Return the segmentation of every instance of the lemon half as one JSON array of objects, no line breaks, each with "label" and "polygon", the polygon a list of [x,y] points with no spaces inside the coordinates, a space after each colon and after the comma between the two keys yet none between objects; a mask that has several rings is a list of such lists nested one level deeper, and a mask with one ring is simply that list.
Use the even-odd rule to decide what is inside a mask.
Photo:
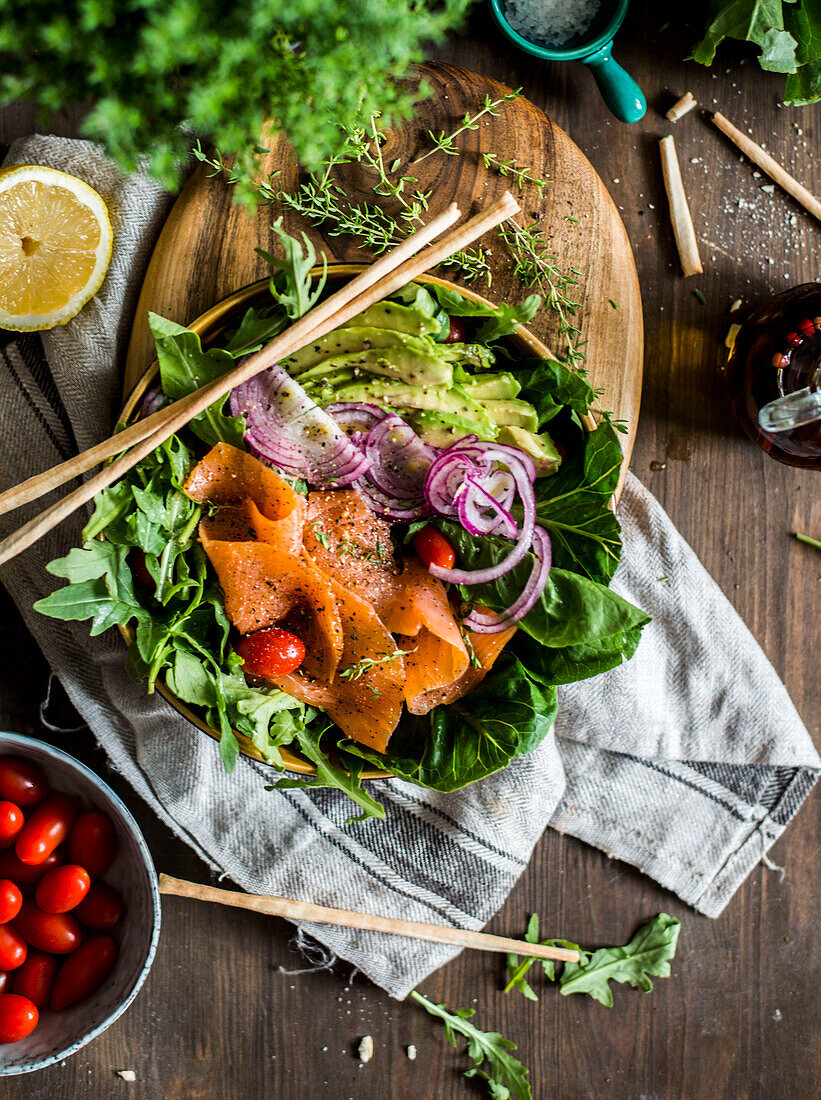
[{"label": "lemon half", "polygon": [[101,196],[81,179],[51,168],[25,165],[0,170],[0,328],[24,331],[42,330],[64,324],[76,315],[102,284],[111,258],[113,234],[108,212]]}]

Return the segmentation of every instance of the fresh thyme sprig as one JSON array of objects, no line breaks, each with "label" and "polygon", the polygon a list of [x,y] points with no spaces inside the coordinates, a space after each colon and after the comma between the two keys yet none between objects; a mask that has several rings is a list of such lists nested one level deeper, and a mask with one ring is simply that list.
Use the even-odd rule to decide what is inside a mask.
[{"label": "fresh thyme sprig", "polygon": [[351,681],[357,681],[364,675],[372,670],[375,666],[388,663],[405,656],[416,650],[402,650],[398,649],[393,652],[377,658],[362,658],[358,663],[339,670],[339,676],[343,679]]},{"label": "fresh thyme sprig", "polygon": [[549,180],[535,176],[529,166],[519,166],[514,159],[503,161],[496,155],[492,153],[483,153],[482,158],[486,168],[495,169],[500,176],[514,179],[519,190],[523,189],[526,184],[532,184],[541,195],[544,187],[548,184]]},{"label": "fresh thyme sprig", "polygon": [[459,151],[454,140],[466,131],[475,131],[478,127],[479,120],[486,115],[498,116],[500,106],[504,103],[518,99],[523,89],[519,88],[514,91],[510,92],[495,100],[486,93],[483,107],[478,113],[472,116],[466,113],[460,126],[449,134],[441,131],[438,135],[429,130],[428,134],[433,143],[433,148],[415,159],[411,164],[417,164],[437,152],[441,152],[447,155],[457,155]]}]

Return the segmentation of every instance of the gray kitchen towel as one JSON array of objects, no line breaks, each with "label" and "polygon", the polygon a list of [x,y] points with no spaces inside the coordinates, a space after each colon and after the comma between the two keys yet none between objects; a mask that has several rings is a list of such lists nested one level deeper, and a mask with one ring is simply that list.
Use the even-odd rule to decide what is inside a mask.
[{"label": "gray kitchen towel", "polygon": [[[44,619],[32,611],[32,603],[55,586],[44,565],[78,542],[81,520],[66,524],[2,570],[1,576],[48,661],[117,768],[166,823],[210,864],[248,890],[477,930],[497,911],[525,867],[546,824],[570,833],[643,870],[703,913],[715,917],[795,814],[817,777],[821,762],[782,684],[740,619],[651,494],[631,475],[620,503],[625,549],[613,588],[654,616],[632,661],[600,677],[562,689],[556,728],[539,749],[501,773],[456,794],[438,794],[395,779],[374,782],[372,789],[387,809],[386,821],[348,822],[352,805],[337,791],[265,790],[275,771],[243,758],[231,777],[222,768],[216,744],[124,674],[122,642],[116,632],[89,639],[86,625]],[[0,351],[0,489],[45,469],[109,433],[115,416],[118,377],[136,290],[168,198],[139,176],[125,179],[86,143],[38,137],[14,145],[8,163],[35,162],[64,168],[86,179],[103,194],[112,212],[116,240],[112,268],[100,293],[70,324],[49,333],[22,335]],[[396,997],[400,997],[456,953],[455,949],[349,930],[306,925],[305,929]],[[1,517],[0,535],[5,536],[31,514],[24,511]]]}]

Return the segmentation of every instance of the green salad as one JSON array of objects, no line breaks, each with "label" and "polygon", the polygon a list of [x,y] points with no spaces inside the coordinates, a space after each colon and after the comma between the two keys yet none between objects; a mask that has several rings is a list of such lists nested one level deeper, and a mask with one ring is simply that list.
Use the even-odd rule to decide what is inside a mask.
[{"label": "green salad", "polygon": [[[557,687],[603,673],[631,657],[649,617],[608,588],[621,554],[620,527],[611,507],[623,456],[610,423],[584,424],[596,397],[588,381],[558,361],[525,357],[507,337],[541,304],[535,295],[520,306],[491,307],[434,284],[412,284],[233,392],[203,413],[98,497],[79,546],[47,567],[67,583],[35,605],[40,613],[64,620],[89,620],[92,634],[128,625],[134,636],[125,658],[128,674],[153,692],[159,683],[200,712],[218,734],[224,766],[234,769],[243,735],[281,775],[272,787],[336,786],[357,802],[364,816],[384,817],[383,808],[361,780],[364,768],[376,766],[425,787],[450,792],[498,771],[545,739],[557,714]],[[142,404],[146,414],[222,375],[308,310],[325,292],[325,276],[312,277],[313,249],[282,235],[286,259],[272,258],[271,300],[249,309],[218,346],[203,348],[198,334],[152,314],[160,377]],[[225,498],[204,475],[224,471],[227,457],[268,493],[268,505]],[[288,773],[282,750],[299,751],[317,770],[310,777]],[[262,597],[244,599],[244,592],[268,562]],[[335,608],[323,607],[308,590],[334,592]],[[257,518],[254,531],[238,527],[238,508]],[[408,626],[407,592],[421,626]],[[391,643],[364,649],[364,635]],[[239,562],[241,585],[225,561]]]}]

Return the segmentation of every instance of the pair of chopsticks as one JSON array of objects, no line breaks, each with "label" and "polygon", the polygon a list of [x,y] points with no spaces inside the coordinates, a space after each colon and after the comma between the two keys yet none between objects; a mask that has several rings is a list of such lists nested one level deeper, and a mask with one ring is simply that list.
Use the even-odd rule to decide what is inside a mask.
[{"label": "pair of chopsticks", "polygon": [[[462,215],[455,203],[314,308],[260,350],[242,361],[234,370],[71,459],[0,494],[0,515],[30,503],[110,458],[121,456],[80,486],[0,542],[0,566],[27,549],[102,490],[112,484],[197,415],[245,381],[326,334],[467,246],[521,209],[508,191],[501,198],[456,229],[451,229]],[[430,243],[447,230],[451,230],[435,244]]]},{"label": "pair of chopsticks", "polygon": [[159,874],[159,894],[190,898],[282,917],[293,922],[305,921],[354,928],[403,936],[410,938],[488,951],[569,962],[579,962],[579,954],[575,950],[531,943],[514,939],[452,927],[432,925],[424,922],[412,922],[328,907],[282,898],[248,894],[206,886]]}]

